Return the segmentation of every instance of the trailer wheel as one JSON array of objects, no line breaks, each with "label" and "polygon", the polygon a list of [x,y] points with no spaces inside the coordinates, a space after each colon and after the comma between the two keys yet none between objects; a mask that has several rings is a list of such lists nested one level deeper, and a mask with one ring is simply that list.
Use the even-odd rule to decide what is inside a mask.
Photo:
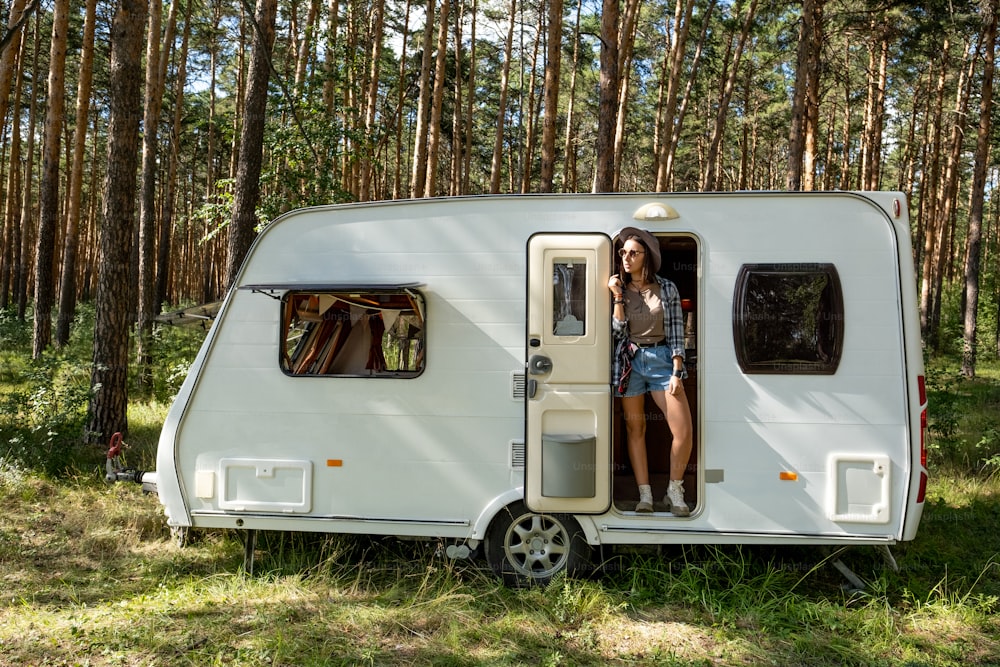
[{"label": "trailer wheel", "polygon": [[590,548],[577,521],[570,515],[537,514],[529,511],[522,501],[518,501],[504,508],[494,519],[487,534],[485,553],[488,564],[494,572],[502,577],[507,586],[521,586],[537,584],[545,585],[557,574],[564,571],[571,575],[581,574],[590,564]]}]

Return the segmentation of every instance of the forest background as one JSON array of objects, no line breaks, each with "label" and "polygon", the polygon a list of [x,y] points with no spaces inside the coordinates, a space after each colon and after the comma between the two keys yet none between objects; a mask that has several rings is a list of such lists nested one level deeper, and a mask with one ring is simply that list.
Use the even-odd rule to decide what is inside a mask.
[{"label": "forest background", "polygon": [[993,91],[998,0],[798,0],[546,0],[281,0],[233,3],[220,0],[10,0],[2,5],[7,27],[0,44],[0,311],[33,320],[33,357],[68,343],[80,303],[93,304],[95,314],[87,438],[103,443],[115,431],[127,432],[128,390],[148,385],[154,316],[165,307],[220,300],[260,226],[286,210],[313,204],[429,196],[524,192],[890,189],[902,191],[909,202],[925,344],[931,352],[962,353],[962,373],[974,377],[977,357],[1000,355],[1000,214]]},{"label": "forest background", "polygon": [[[1000,505],[1000,212],[994,91],[998,0],[546,0],[239,0],[0,0],[0,184],[0,570],[0,664],[621,664],[1000,665],[998,569]],[[132,485],[103,486],[83,439],[105,446],[113,431],[129,432],[130,463],[149,470],[168,404],[186,373],[204,333],[152,324],[160,310],[220,300],[260,226],[285,211],[310,204],[480,193],[745,190],[899,190],[908,200],[927,360],[929,486],[918,540],[898,547],[899,572],[865,550],[843,556],[870,586],[863,592],[842,593],[840,574],[813,552],[706,548],[617,554],[597,581],[560,580],[545,590],[506,591],[474,563],[443,560],[436,546],[272,534],[258,577],[241,576],[244,548],[226,535],[202,535],[182,550],[170,542],[161,508]]]}]

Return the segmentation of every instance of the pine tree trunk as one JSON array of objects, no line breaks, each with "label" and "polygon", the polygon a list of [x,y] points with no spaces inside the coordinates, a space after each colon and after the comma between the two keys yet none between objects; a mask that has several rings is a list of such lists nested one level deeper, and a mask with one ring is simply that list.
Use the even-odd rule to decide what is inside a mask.
[{"label": "pine tree trunk", "polygon": [[722,89],[714,125],[710,136],[705,173],[702,185],[702,190],[711,190],[718,189],[717,175],[721,158],[721,145],[728,111],[746,42],[755,17],[758,0],[751,0],[740,34],[733,49],[732,62]]},{"label": "pine tree trunk", "polygon": [[167,59],[168,54],[161,51],[162,0],[149,0],[149,9],[146,57],[146,73],[144,103],[145,107],[142,137],[142,157],[138,248],[137,313],[136,342],[138,382],[141,387],[151,386],[150,349],[152,331],[156,228],[156,189],[158,170],[158,130],[163,97],[163,89],[160,77],[160,58]]},{"label": "pine tree trunk", "polygon": [[450,13],[450,0],[441,0],[436,55],[434,71],[434,83],[432,96],[430,124],[428,130],[426,180],[423,195],[429,197],[437,195],[437,172],[440,155],[440,139],[444,92],[445,86]]},{"label": "pine tree trunk", "polygon": [[[319,13],[319,0],[310,0],[304,33],[296,53],[294,95],[298,99],[302,94],[309,57]],[[381,0],[376,5],[382,5]]]},{"label": "pine tree trunk", "polygon": [[709,0],[702,21],[703,25],[691,64],[687,82],[683,94],[677,107],[675,117],[665,120],[664,124],[668,132],[669,142],[665,161],[662,167],[663,181],[657,185],[659,191],[672,189],[673,167],[680,138],[681,131],[692,96],[693,86],[700,67],[704,47],[710,33],[711,23],[710,19],[716,5],[716,0]]},{"label": "pine tree trunk", "polygon": [[614,141],[614,162],[615,166],[612,190],[618,191],[620,187],[621,168],[625,143],[625,131],[628,114],[629,94],[631,83],[631,70],[633,59],[635,37],[638,21],[638,14],[641,4],[638,0],[627,0],[626,9],[619,35],[620,42],[618,51],[619,57],[618,71],[619,75],[619,87],[617,99],[617,116]]},{"label": "pine tree trunk", "polygon": [[548,0],[548,27],[547,52],[544,85],[544,111],[541,153],[540,191],[548,193],[553,191],[553,181],[555,170],[555,147],[561,67],[563,0]]},{"label": "pine tree trunk", "polygon": [[[11,33],[11,40],[0,56],[0,119],[6,119],[11,89],[14,79],[15,61],[21,48],[23,29],[15,29],[18,23],[24,18],[25,6],[25,0],[14,0],[10,6],[8,29]],[[16,164],[12,160],[11,165]]]},{"label": "pine tree trunk", "polygon": [[690,30],[690,25],[696,0],[676,0],[674,15],[672,38],[668,34],[668,41],[663,60],[660,81],[660,88],[662,92],[662,103],[658,105],[657,140],[656,145],[657,165],[655,190],[661,192],[665,190],[669,181],[667,171],[667,155],[670,146],[675,116],[678,103],[677,95],[681,82],[683,62]]},{"label": "pine tree trunk", "polygon": [[873,119],[874,126],[871,134],[872,140],[871,162],[869,170],[869,179],[866,185],[866,189],[874,191],[880,189],[881,185],[882,159],[882,148],[885,120],[886,90],[888,86],[888,58],[889,46],[887,40],[884,36],[880,43],[877,85],[875,89],[876,96]]},{"label": "pine tree trunk", "polygon": [[946,273],[952,264],[947,261],[953,252],[955,216],[962,163],[962,153],[968,117],[968,103],[971,85],[973,81],[972,72],[975,66],[975,57],[970,54],[971,48],[967,45],[962,51],[966,59],[960,69],[949,145],[943,175],[938,186],[936,207],[939,234],[935,240],[937,244],[933,265],[934,269],[929,313],[930,323],[930,335],[926,341],[930,349],[938,350],[940,345],[939,335],[943,288]]},{"label": "pine tree trunk", "polygon": [[413,166],[411,178],[411,198],[424,198],[428,170],[427,165],[427,146],[431,99],[431,70],[433,34],[435,10],[435,0],[427,0],[423,41],[418,104],[416,116],[416,126],[414,134]]},{"label": "pine tree trunk", "polygon": [[[22,179],[22,194],[21,198],[19,260],[17,264],[16,298],[18,319],[23,322],[25,320],[32,263],[31,247],[34,240],[34,218],[33,201],[35,146],[37,119],[40,74],[39,63],[39,53],[41,49],[40,24],[37,16],[33,22],[32,57],[31,69],[32,75],[31,89],[28,105],[28,115],[27,142],[24,152],[24,175]],[[24,43],[22,51],[26,52],[28,44]]]},{"label": "pine tree trunk", "polygon": [[154,315],[159,314],[162,304],[168,300],[172,273],[170,262],[177,173],[184,106],[184,92],[187,74],[187,59],[191,28],[191,3],[185,3],[185,20],[180,53],[177,59],[177,68],[174,92],[174,106],[171,125],[167,175],[165,179],[162,212],[160,218],[154,308]]},{"label": "pine tree trunk", "polygon": [[11,45],[7,47],[18,52],[9,64],[16,74],[13,96],[13,100],[17,101],[12,115],[13,119],[11,130],[9,164],[7,176],[7,197],[5,198],[3,247],[0,274],[0,310],[9,308],[12,295],[14,303],[17,303],[18,286],[18,269],[20,265],[21,233],[20,219],[21,203],[21,117],[20,102],[23,90],[22,82],[24,78],[21,74],[23,69],[25,40],[20,40],[20,30],[16,37],[19,42],[17,46]]},{"label": "pine tree trunk", "polygon": [[504,45],[504,60],[502,68],[497,116],[491,167],[490,192],[494,194],[500,193],[500,185],[503,161],[503,142],[505,130],[506,110],[509,92],[509,82],[514,33],[516,25],[517,7],[517,0],[511,0],[510,19]]},{"label": "pine tree trunk", "polygon": [[823,0],[810,0],[812,16],[810,23],[811,33],[807,58],[808,82],[806,89],[803,145],[802,190],[813,191],[816,185],[816,176],[819,124],[821,57],[823,49]]},{"label": "pine tree trunk", "polygon": [[572,68],[571,69],[569,89],[567,98],[566,122],[564,139],[563,192],[577,192],[576,154],[577,154],[575,131],[576,125],[575,111],[578,69],[579,68],[581,3],[577,3],[576,19],[574,25]]},{"label": "pine tree trunk", "polygon": [[922,198],[921,214],[925,223],[923,261],[921,273],[921,300],[920,304],[922,338],[928,346],[936,334],[932,329],[932,297],[935,271],[936,246],[944,224],[938,217],[936,205],[940,176],[940,163],[945,85],[947,76],[949,44],[946,40],[943,46],[934,94],[928,98],[929,110],[927,127],[930,134],[930,163],[925,163],[926,185],[921,188]]},{"label": "pine tree trunk", "polygon": [[384,0],[374,0],[374,5],[371,26],[371,39],[372,43],[365,103],[364,122],[364,144],[362,148],[361,177],[359,201],[367,201],[372,198],[372,174],[374,169],[375,125],[378,104],[379,70],[382,51],[384,22]]},{"label": "pine tree trunk", "polygon": [[229,230],[225,284],[227,290],[234,284],[238,272],[252,243],[258,221],[256,209],[259,199],[268,84],[270,73],[269,61],[274,42],[277,0],[258,0],[255,19],[256,27],[253,35],[243,124],[241,128],[239,158],[234,190],[233,213]]},{"label": "pine tree trunk", "polygon": [[614,138],[616,129],[619,86],[618,56],[619,34],[619,9],[618,0],[602,0],[601,31],[598,124],[596,143],[594,192],[609,192],[613,190],[616,166],[614,162]]},{"label": "pine tree trunk", "polygon": [[59,310],[55,338],[56,344],[61,347],[68,343],[72,321],[75,315],[77,282],[76,277],[80,212],[82,196],[82,187],[92,79],[96,14],[96,0],[87,0],[86,5],[83,40],[81,49],[71,165],[70,170],[69,189],[59,302]]},{"label": "pine tree trunk", "polygon": [[325,64],[326,75],[323,86],[323,96],[325,108],[331,116],[335,115],[335,101],[337,76],[337,65],[339,61],[337,52],[338,44],[339,15],[338,10],[338,0],[329,0],[327,11],[328,18],[327,23],[324,66]]},{"label": "pine tree trunk", "polygon": [[[842,122],[841,143],[842,147],[841,154],[839,189],[846,190],[851,189],[851,170],[850,166],[851,152],[848,148],[851,144],[852,101],[853,96],[849,78],[845,77],[844,83],[843,116]],[[844,66],[846,70],[849,65],[851,57],[849,46],[846,50]]]},{"label": "pine tree trunk", "polygon": [[449,174],[449,184],[446,192],[451,195],[459,195],[461,187],[464,148],[463,135],[463,87],[462,74],[463,70],[462,55],[463,48],[462,31],[466,8],[465,0],[459,0],[455,11],[456,15],[453,24],[454,54],[454,76],[452,90],[453,99],[452,112],[451,156]]},{"label": "pine tree trunk", "polygon": [[470,17],[470,64],[467,85],[465,123],[464,152],[463,150],[464,159],[463,174],[460,194],[468,194],[470,190],[471,163],[475,132],[474,117],[476,95],[477,45],[477,24],[478,0],[472,0],[472,5]]},{"label": "pine tree trunk", "polygon": [[96,297],[91,397],[86,438],[91,443],[106,443],[114,432],[127,433],[127,388],[129,327],[127,301],[122,294],[122,286],[128,284],[128,262],[135,220],[134,207],[136,191],[141,106],[143,33],[146,20],[147,3],[143,0],[121,0],[111,26],[111,52],[107,166],[99,244],[99,273]]},{"label": "pine tree trunk", "polygon": [[[544,25],[535,34],[530,62],[526,67],[528,79],[528,93],[526,102],[522,99],[520,106],[522,112],[519,117],[523,127],[523,135],[524,139],[520,173],[520,193],[530,192],[537,138],[536,128],[539,111],[536,101],[537,79],[536,75],[540,48],[544,32]],[[525,6],[523,2],[521,6],[523,12]],[[526,126],[524,124],[525,116],[527,121]]]},{"label": "pine tree trunk", "polygon": [[975,377],[977,358],[977,320],[979,301],[981,244],[987,171],[989,167],[989,159],[996,49],[997,19],[1000,3],[994,0],[990,3],[988,20],[983,38],[984,66],[979,110],[980,114],[973,172],[973,177],[965,275],[966,306],[964,316],[962,375],[968,378]]},{"label": "pine tree trunk", "polygon": [[882,13],[873,17],[870,27],[871,41],[869,48],[869,63],[867,69],[867,88],[862,138],[862,146],[860,162],[861,172],[859,182],[862,188],[868,190],[877,190],[881,168],[881,149],[885,110],[888,58],[888,42],[885,34],[888,28],[885,24],[886,16]]},{"label": "pine tree trunk", "polygon": [[42,175],[40,186],[40,211],[35,253],[34,323],[33,336],[33,358],[38,359],[51,342],[52,310],[54,301],[55,257],[56,230],[59,216],[60,152],[65,103],[65,69],[69,7],[69,0],[56,0],[54,4],[48,82],[48,98],[43,149]]},{"label": "pine tree trunk", "polygon": [[791,106],[791,119],[789,130],[788,166],[785,189],[793,191],[801,190],[803,183],[803,168],[805,148],[805,139],[807,92],[811,76],[815,75],[809,68],[813,34],[812,20],[814,15],[812,8],[815,0],[803,0],[802,13],[797,48],[796,73]]},{"label": "pine tree trunk", "polygon": [[403,150],[404,138],[403,125],[405,94],[405,88],[402,84],[405,76],[407,60],[407,49],[409,34],[408,28],[411,9],[411,0],[406,0],[403,24],[403,31],[397,75],[399,84],[397,88],[395,123],[395,149],[394,174],[392,198],[397,199],[403,197]]}]

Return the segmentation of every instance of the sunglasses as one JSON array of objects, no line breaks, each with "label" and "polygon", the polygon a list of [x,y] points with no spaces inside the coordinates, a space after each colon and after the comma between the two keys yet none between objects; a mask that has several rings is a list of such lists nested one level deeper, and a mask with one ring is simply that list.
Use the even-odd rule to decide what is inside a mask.
[{"label": "sunglasses", "polygon": [[629,259],[633,259],[640,254],[644,254],[645,251],[639,250],[628,250],[623,248],[618,250],[618,255],[622,258],[628,257]]}]

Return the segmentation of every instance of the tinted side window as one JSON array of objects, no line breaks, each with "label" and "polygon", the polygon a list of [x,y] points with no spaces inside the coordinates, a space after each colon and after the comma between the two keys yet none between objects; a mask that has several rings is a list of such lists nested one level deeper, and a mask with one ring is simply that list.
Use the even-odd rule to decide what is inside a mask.
[{"label": "tinted side window", "polygon": [[416,291],[404,290],[397,292],[289,292],[282,300],[281,367],[287,374],[365,377],[416,377],[424,368],[424,309],[422,297]]},{"label": "tinted side window", "polygon": [[737,279],[734,297],[734,340],[738,361],[744,373],[799,374],[832,374],[836,372],[842,352],[844,317],[842,290],[837,272],[833,264],[750,264],[742,267]]}]

